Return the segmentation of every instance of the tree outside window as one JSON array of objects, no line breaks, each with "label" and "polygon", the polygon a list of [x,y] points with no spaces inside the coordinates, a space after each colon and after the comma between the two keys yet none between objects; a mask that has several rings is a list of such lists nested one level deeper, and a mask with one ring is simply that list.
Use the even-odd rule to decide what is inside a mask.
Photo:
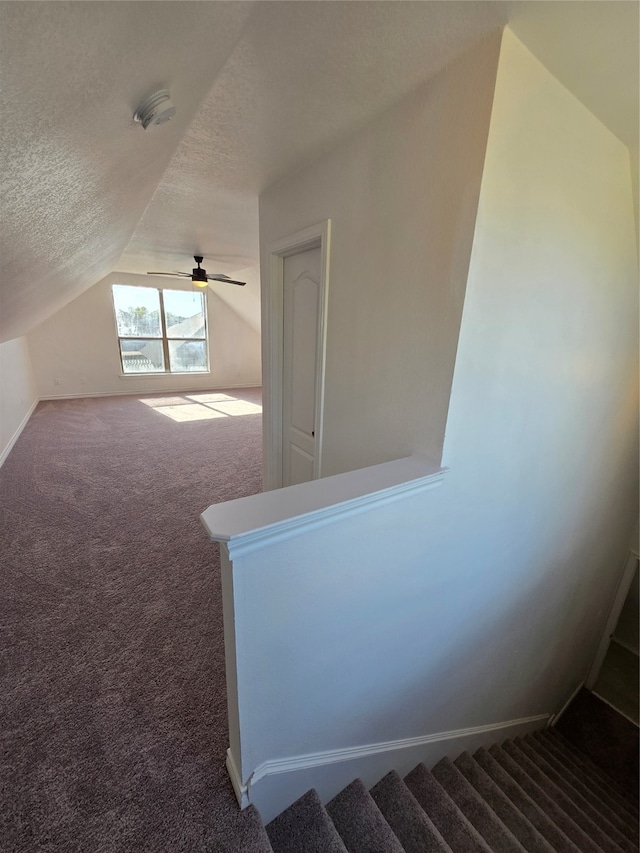
[{"label": "tree outside window", "polygon": [[124,374],[159,373],[209,372],[205,295],[199,292],[168,290],[115,284],[112,288],[118,340],[122,369]]}]

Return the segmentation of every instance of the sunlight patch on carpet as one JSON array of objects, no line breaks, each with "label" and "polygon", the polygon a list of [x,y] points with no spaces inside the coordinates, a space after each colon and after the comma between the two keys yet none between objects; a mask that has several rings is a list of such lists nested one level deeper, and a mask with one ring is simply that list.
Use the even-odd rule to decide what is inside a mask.
[{"label": "sunlight patch on carpet", "polygon": [[176,422],[182,423],[186,422],[208,420],[218,418],[261,414],[262,410],[261,405],[222,393],[199,393],[182,396],[141,398],[140,401],[157,412]]}]

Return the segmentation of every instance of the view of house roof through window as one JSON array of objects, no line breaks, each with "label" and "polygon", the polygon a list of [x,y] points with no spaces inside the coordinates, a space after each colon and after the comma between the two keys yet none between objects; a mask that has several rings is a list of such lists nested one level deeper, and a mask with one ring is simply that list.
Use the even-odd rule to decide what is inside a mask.
[{"label": "view of house roof through window", "polygon": [[162,289],[114,284],[112,289],[118,341],[123,374],[209,372],[205,293],[200,292]]}]

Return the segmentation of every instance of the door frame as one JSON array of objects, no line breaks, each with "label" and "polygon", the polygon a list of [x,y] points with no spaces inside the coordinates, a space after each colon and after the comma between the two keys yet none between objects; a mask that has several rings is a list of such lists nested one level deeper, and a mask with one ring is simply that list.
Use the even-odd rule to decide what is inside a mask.
[{"label": "door frame", "polygon": [[283,407],[284,283],[284,259],[312,248],[320,248],[320,286],[318,312],[316,365],[315,444],[313,479],[322,477],[322,461],[328,296],[331,220],[327,219],[274,242],[267,246],[268,266],[267,288],[264,300],[263,331],[263,384],[264,398],[263,403],[264,491],[282,487],[282,449],[283,435],[282,412]]},{"label": "door frame", "polygon": [[585,683],[586,688],[591,690],[597,680],[628,594],[640,557],[633,548],[629,553],[605,626],[597,651],[588,673]]}]

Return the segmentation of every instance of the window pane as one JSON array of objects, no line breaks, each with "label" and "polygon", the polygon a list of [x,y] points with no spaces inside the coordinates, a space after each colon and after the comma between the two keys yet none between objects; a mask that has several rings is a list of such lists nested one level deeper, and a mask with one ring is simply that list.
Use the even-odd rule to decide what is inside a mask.
[{"label": "window pane", "polygon": [[160,306],[158,289],[153,288],[118,285],[113,285],[113,296],[119,336],[136,337],[161,337]]},{"label": "window pane", "polygon": [[168,338],[195,338],[204,339],[206,335],[205,330],[204,299],[202,293],[191,291],[180,291],[164,290],[163,295],[166,325]]},{"label": "window pane", "polygon": [[123,373],[148,373],[165,372],[162,342],[157,340],[147,340],[136,339],[132,340],[120,340]]},{"label": "window pane", "polygon": [[170,368],[172,372],[204,371],[208,370],[206,346],[205,341],[169,341],[169,350]]}]

